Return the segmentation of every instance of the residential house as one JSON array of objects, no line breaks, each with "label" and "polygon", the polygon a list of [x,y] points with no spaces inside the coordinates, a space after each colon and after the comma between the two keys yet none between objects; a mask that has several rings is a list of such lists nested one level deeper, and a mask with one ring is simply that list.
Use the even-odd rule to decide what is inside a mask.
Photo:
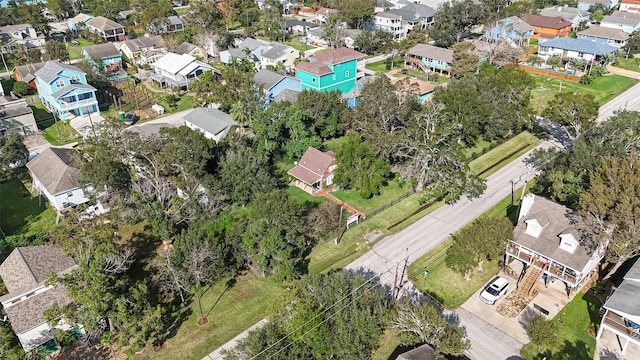
[{"label": "residential house", "polygon": [[68,305],[71,301],[63,285],[51,286],[45,284],[51,273],[58,275],[68,273],[77,267],[76,263],[60,248],[44,245],[15,248],[0,265],[0,276],[6,287],[8,293],[0,298],[0,302],[6,315],[24,350],[28,352],[53,339],[53,335],[60,329],[65,330],[72,329],[69,325],[63,322],[52,328],[46,322],[43,312],[56,304],[60,307]]},{"label": "residential house", "polygon": [[312,56],[309,61],[302,61],[296,65],[296,77],[301,80],[301,90],[307,89],[321,91],[327,91],[338,90],[343,93],[347,93],[356,85],[357,73],[357,60],[366,55],[346,47],[342,47]]},{"label": "residential house", "polygon": [[91,188],[83,189],[79,182],[79,169],[75,168],[70,154],[75,150],[63,148],[49,147],[44,150],[32,160],[27,163],[26,166],[33,180],[32,185],[33,189],[37,190],[40,195],[45,197],[49,202],[59,213],[63,213],[67,210],[81,204],[84,204],[90,201],[85,191],[91,191]]},{"label": "residential house", "polygon": [[147,29],[151,33],[155,35],[170,33],[179,32],[184,30],[184,23],[179,17],[175,16],[170,16],[163,19],[159,18],[155,21],[149,24]]},{"label": "residential house", "polygon": [[127,77],[127,73],[123,70],[121,54],[115,44],[109,42],[106,43],[83,47],[82,54],[85,58],[90,63],[95,67],[103,67],[109,74],[108,80],[115,80],[122,79]]},{"label": "residential house", "polygon": [[364,30],[356,29],[343,29],[342,32],[341,43],[345,46],[352,49],[355,47],[355,42],[357,38],[361,35]]},{"label": "residential house", "polygon": [[425,81],[417,79],[413,79],[409,77],[405,77],[403,78],[396,78],[391,81],[396,89],[396,94],[399,96],[411,96],[415,98],[421,104],[427,101],[427,100],[434,92],[437,86]]},{"label": "residential house", "polygon": [[398,355],[397,360],[447,360],[443,357],[437,356],[435,351],[432,347],[427,344],[425,344],[411,350]]},{"label": "residential house", "polygon": [[295,35],[305,35],[308,30],[319,27],[319,25],[314,23],[303,21],[292,19],[294,20],[285,20],[285,29],[286,31]]},{"label": "residential house", "polygon": [[266,51],[271,47],[255,39],[250,38],[246,38],[236,45],[236,47],[220,52],[220,61],[223,63],[228,64],[236,60],[242,59],[246,59],[252,62],[256,63],[260,61],[262,56],[262,53]]},{"label": "residential house", "polygon": [[588,62],[599,60],[602,55],[616,52],[619,48],[612,46],[585,39],[567,38],[555,38],[544,41],[540,41],[538,45],[538,55],[546,61],[550,57],[556,56],[562,58],[565,62],[572,58],[576,58],[584,60]]},{"label": "residential house", "polygon": [[594,5],[599,4],[603,5],[605,9],[613,9],[617,4],[618,6],[618,0],[578,0],[578,1],[577,5],[578,9],[587,11]]},{"label": "residential house", "polygon": [[620,6],[619,10],[625,12],[627,12],[640,13],[640,0],[621,0],[620,2]]},{"label": "residential house", "polygon": [[377,0],[374,9],[374,13],[383,12],[387,11],[395,6],[395,4],[390,2],[386,0]]},{"label": "residential house", "polygon": [[614,292],[608,298],[603,306],[604,311],[598,331],[596,339],[599,342],[602,336],[605,331],[610,332],[615,335],[624,359],[629,359],[632,357],[626,357],[624,352],[627,352],[629,345],[635,345],[636,349],[640,346],[640,300],[638,296],[640,293],[640,260],[637,260],[625,275],[620,285],[614,288]]},{"label": "residential house", "polygon": [[94,19],[93,15],[89,15],[84,13],[80,13],[75,16],[74,17],[67,20],[67,26],[70,30],[75,31],[79,31],[85,29],[88,22]]},{"label": "residential house", "polygon": [[596,42],[602,44],[613,46],[619,48],[625,45],[630,36],[630,34],[618,29],[608,28],[600,26],[592,26],[577,33],[577,38]]},{"label": "residential house", "polygon": [[616,11],[609,15],[604,17],[599,26],[610,28],[619,29],[625,32],[630,34],[637,30],[640,30],[640,13],[626,12]]},{"label": "residential house", "polygon": [[125,10],[118,12],[117,17],[118,20],[125,20],[129,19],[131,15],[133,15],[137,11],[132,9],[133,10]]},{"label": "residential house", "polygon": [[198,60],[192,56],[185,54],[181,55],[169,52],[155,62],[150,65],[153,71],[150,75],[150,79],[156,81],[162,86],[174,87],[181,88],[186,87],[188,90],[188,84],[196,79],[205,72],[210,71],[219,72],[207,64]]},{"label": "residential house", "polygon": [[35,73],[45,65],[47,61],[19,66],[14,67],[13,72],[14,77],[16,81],[21,81],[26,83],[33,89],[37,90],[37,86],[35,80]]},{"label": "residential house", "polygon": [[[0,136],[4,136],[5,133],[9,131],[16,131],[24,135],[35,133],[38,129],[34,118],[32,109],[28,105],[25,99],[20,99],[2,95],[0,95]],[[0,86],[0,93],[3,93],[2,89]]]},{"label": "residential house", "polygon": [[[548,279],[561,282],[568,294],[579,289],[592,275],[603,258],[605,253],[605,246],[596,242],[577,212],[543,197],[528,194],[522,200],[518,217],[517,224],[514,230],[513,239],[509,241],[506,250],[506,263],[510,264],[515,261],[520,262],[523,266],[524,278],[528,277],[534,281],[533,286],[545,274]],[[528,283],[523,279],[522,283]]]},{"label": "residential house", "polygon": [[223,112],[217,109],[211,108],[198,107],[183,116],[186,126],[193,130],[202,132],[206,138],[214,140],[218,142],[228,134],[233,128],[238,126],[238,125],[229,114]]},{"label": "residential house", "polygon": [[13,53],[25,51],[30,49],[42,47],[45,45],[46,39],[45,35],[41,32],[39,32],[29,24],[18,24],[16,25],[8,25],[0,27],[0,39],[2,46],[1,51],[5,53]]},{"label": "residential house", "polygon": [[293,168],[287,172],[292,178],[291,184],[298,187],[304,191],[311,194],[333,184],[334,172],[337,166],[336,164],[335,155],[332,151],[323,152],[310,146],[300,160]]},{"label": "residential house", "polygon": [[405,56],[405,63],[413,66],[425,72],[433,71],[442,74],[446,73],[449,74],[451,65],[453,60],[453,51],[451,50],[434,46],[425,44],[418,44],[408,50]]},{"label": "residential house", "polygon": [[534,28],[523,20],[516,16],[512,16],[498,21],[494,27],[485,32],[484,37],[487,41],[494,42],[498,42],[507,39],[520,46],[528,46],[530,38],[534,35]]},{"label": "residential house", "polygon": [[103,40],[107,42],[116,41],[122,41],[126,40],[125,35],[125,31],[124,26],[119,24],[114,21],[104,17],[99,16],[85,22],[86,28],[90,31],[100,36]]},{"label": "residential house", "polygon": [[401,7],[387,10],[386,12],[400,16],[402,19],[402,23],[408,32],[416,28],[425,29],[434,23],[434,19],[435,9],[426,5],[410,3]]},{"label": "residential house", "polygon": [[321,26],[316,28],[308,29],[306,39],[307,44],[311,44],[319,46],[326,46],[330,43],[324,38],[324,31]]},{"label": "residential house", "polygon": [[348,92],[342,94],[342,98],[347,104],[349,108],[355,108],[360,102],[359,98],[362,90],[367,83],[373,82],[376,78],[376,76],[372,76],[364,75],[366,76],[359,77],[356,82],[356,86]]},{"label": "residential house", "polygon": [[571,22],[559,16],[555,17],[551,17],[532,14],[524,14],[521,18],[528,24],[534,27],[532,38],[543,38],[566,37],[571,30]]},{"label": "residential house", "polygon": [[120,47],[120,51],[125,58],[134,65],[138,67],[142,67],[146,64],[150,64],[154,62],[165,54],[166,54],[165,43],[161,36],[152,36],[150,37],[146,37],[128,40],[124,41]]},{"label": "residential house", "polygon": [[207,54],[203,48],[199,46],[186,42],[181,43],[173,52],[180,55],[185,54],[189,55],[199,60],[206,58]]},{"label": "residential house", "polygon": [[76,67],[72,65],[64,64],[53,61],[49,61],[39,70],[35,73],[37,86],[40,98],[43,104],[57,117],[62,120],[68,120],[76,116],[83,116],[95,112],[99,113],[99,109],[96,94],[96,89],[92,86],[87,84],[86,74]]},{"label": "residential house", "polygon": [[337,14],[340,12],[337,10],[323,7],[319,7],[315,12],[315,19],[321,23],[325,23],[328,17],[332,14]]},{"label": "residential house", "polygon": [[[301,91],[301,82],[299,79],[282,74],[274,71],[264,69],[257,71],[253,78],[254,83],[262,88],[265,94],[267,104],[274,101],[280,93],[287,90],[291,92],[298,93]],[[292,94],[288,94],[286,98],[290,98]],[[281,101],[285,99],[281,97]]]},{"label": "residential house", "polygon": [[403,26],[402,21],[402,17],[398,15],[388,12],[383,12],[374,14],[373,19],[375,28],[391,33],[393,35],[393,39],[397,41],[405,38],[407,34],[407,29]]},{"label": "residential house", "polygon": [[287,71],[293,69],[296,60],[300,58],[300,52],[289,45],[277,43],[272,43],[270,49],[262,53],[260,64],[260,68],[264,69],[271,67],[275,69],[282,66]]},{"label": "residential house", "polygon": [[588,11],[579,9],[574,7],[570,7],[567,5],[563,5],[565,6],[561,6],[546,8],[541,10],[539,15],[550,17],[555,17],[559,16],[572,23],[572,28],[577,28],[582,23],[590,20],[590,14]]}]

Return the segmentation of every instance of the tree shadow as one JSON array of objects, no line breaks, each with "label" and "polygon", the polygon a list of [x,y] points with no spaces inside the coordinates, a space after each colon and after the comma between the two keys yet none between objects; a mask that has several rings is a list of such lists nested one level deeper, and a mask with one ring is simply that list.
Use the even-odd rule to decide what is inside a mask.
[{"label": "tree shadow", "polygon": [[586,293],[582,296],[582,300],[586,302],[590,320],[590,324],[589,327],[593,326],[594,335],[596,333],[600,325],[601,317],[600,310],[602,303],[600,299],[594,295],[590,292]]},{"label": "tree shadow", "polygon": [[398,345],[391,354],[388,358],[388,360],[393,360],[397,359],[398,356],[415,348],[417,346]]},{"label": "tree shadow", "polygon": [[618,354],[617,353],[606,348],[600,351],[599,356],[600,360],[620,360],[620,358]]},{"label": "tree shadow", "polygon": [[556,360],[590,360],[594,357],[590,354],[585,342],[579,340],[574,343],[565,340],[563,344],[556,351],[548,350],[543,353],[538,355],[540,359],[544,358]]},{"label": "tree shadow", "polygon": [[168,304],[168,310],[161,321],[165,324],[165,328],[163,332],[159,337],[166,340],[175,337],[179,329],[184,322],[191,316],[193,312],[191,306],[184,306],[184,304],[180,302],[178,298],[174,298],[172,302]]},{"label": "tree shadow", "polygon": [[[208,317],[226,292],[233,287],[236,283],[237,282],[235,278],[230,278],[226,283],[225,289],[223,291],[219,296],[218,298],[211,307],[206,313],[204,317]],[[206,291],[214,285],[212,283],[205,291],[206,294]]]},{"label": "tree shadow", "polygon": [[533,320],[538,316],[540,316],[540,314],[530,307],[526,306],[524,309],[521,313],[518,321],[522,327],[526,329],[526,326]]}]

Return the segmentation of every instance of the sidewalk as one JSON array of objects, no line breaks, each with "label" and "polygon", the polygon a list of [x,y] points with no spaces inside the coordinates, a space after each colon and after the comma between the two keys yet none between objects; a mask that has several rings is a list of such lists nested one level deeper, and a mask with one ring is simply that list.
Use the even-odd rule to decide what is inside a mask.
[{"label": "sidewalk", "polygon": [[607,66],[606,69],[610,74],[615,74],[635,79],[640,79],[640,73],[638,72],[633,71],[625,69],[612,66]]},{"label": "sidewalk", "polygon": [[325,189],[322,189],[313,194],[315,195],[313,196],[323,196],[340,206],[354,214],[360,214],[363,218],[367,215],[362,212],[349,205],[338,199],[329,193],[329,190]]},{"label": "sidewalk", "polygon": [[244,331],[229,341],[203,358],[202,360],[219,360],[223,358],[222,351],[232,349],[241,340],[248,336],[249,332],[253,330],[258,329],[268,322],[268,319],[263,319],[249,328]]}]

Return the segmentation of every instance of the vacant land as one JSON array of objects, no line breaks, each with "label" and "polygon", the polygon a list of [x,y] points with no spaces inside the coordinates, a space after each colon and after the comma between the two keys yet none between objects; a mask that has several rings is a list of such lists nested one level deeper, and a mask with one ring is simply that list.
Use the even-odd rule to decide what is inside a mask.
[{"label": "vacant land", "polygon": [[361,197],[358,191],[341,189],[331,193],[332,195],[366,215],[385,206],[412,191],[411,185],[399,179],[399,175],[396,175],[396,179],[390,179],[387,184],[380,191],[380,195],[376,195],[369,199],[365,199]]},{"label": "vacant land", "polygon": [[[388,71],[393,70],[391,69],[387,69],[387,59],[375,62],[365,65],[365,68],[369,70],[373,71],[376,73],[384,73]],[[393,69],[398,69],[404,68],[404,61],[400,60],[396,61],[394,61],[393,65]]]},{"label": "vacant land", "polygon": [[74,39],[80,44],[78,45],[74,45],[69,42],[68,41],[67,46],[69,53],[69,58],[70,60],[83,58],[82,51],[82,47],[94,45],[96,44],[88,40],[81,38],[76,38],[78,39]]},{"label": "vacant land", "polygon": [[501,144],[481,156],[470,162],[469,167],[471,172],[475,175],[480,175],[483,179],[499,170],[502,167],[528,151],[538,145],[542,141],[529,132],[525,131]]}]

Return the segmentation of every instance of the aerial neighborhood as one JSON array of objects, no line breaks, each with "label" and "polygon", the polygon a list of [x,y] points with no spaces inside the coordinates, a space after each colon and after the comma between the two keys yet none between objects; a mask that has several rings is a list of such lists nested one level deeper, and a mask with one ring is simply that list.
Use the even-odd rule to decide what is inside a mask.
[{"label": "aerial neighborhood", "polygon": [[194,360],[305,359],[640,360],[640,0],[318,0],[2,0],[0,10],[0,358],[10,360],[42,359],[179,359]]}]

